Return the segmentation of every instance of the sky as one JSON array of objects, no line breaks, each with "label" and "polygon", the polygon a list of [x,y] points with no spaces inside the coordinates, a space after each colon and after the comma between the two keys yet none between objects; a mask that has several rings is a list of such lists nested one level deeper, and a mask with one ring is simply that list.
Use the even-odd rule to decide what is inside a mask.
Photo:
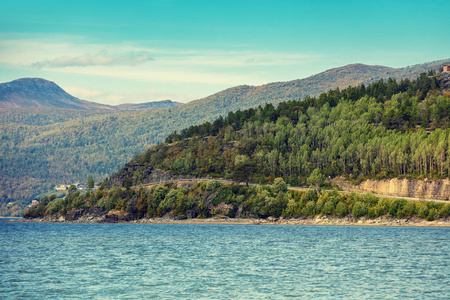
[{"label": "sky", "polygon": [[293,1],[237,0],[206,1],[192,0],[126,1],[4,0],[0,0],[0,82],[6,82],[25,77],[38,77],[53,81],[75,97],[106,104],[135,103],[168,99],[185,102],[205,97],[230,87],[246,84],[253,85],[304,78],[332,68],[357,63],[395,67],[404,67],[420,63],[450,58],[450,0],[368,1]]}]

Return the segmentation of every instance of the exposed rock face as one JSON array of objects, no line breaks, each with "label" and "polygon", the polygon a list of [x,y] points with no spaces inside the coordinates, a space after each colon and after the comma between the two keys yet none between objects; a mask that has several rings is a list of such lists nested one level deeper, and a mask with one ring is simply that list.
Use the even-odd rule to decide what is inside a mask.
[{"label": "exposed rock face", "polygon": [[348,191],[369,192],[375,192],[373,193],[404,197],[410,197],[428,199],[450,199],[450,179],[436,180],[413,180],[393,178],[395,179],[377,180],[367,180],[356,186],[347,181],[340,179],[334,179],[332,182],[344,190]]},{"label": "exposed rock face", "polygon": [[438,82],[439,88],[443,90],[444,91],[449,91],[450,89],[450,73],[441,73],[438,78]]},{"label": "exposed rock face", "polygon": [[134,218],[132,215],[123,211],[113,210],[111,211],[110,211],[106,214],[104,219],[99,221],[99,222],[104,223],[112,223],[128,221],[133,220]]},{"label": "exposed rock face", "polygon": [[73,221],[77,220],[87,213],[88,212],[84,209],[72,209],[71,211],[66,214],[65,219],[67,221]]},{"label": "exposed rock face", "polygon": [[[112,175],[106,186],[109,189],[114,186],[123,187],[125,179],[129,178],[132,185],[158,183],[164,182],[175,178],[180,180],[183,179],[195,179],[195,176],[187,175],[176,175],[164,170],[156,169],[150,166],[142,164],[135,160],[128,163],[115,174]],[[140,179],[136,178],[139,173]]]},{"label": "exposed rock face", "polygon": [[128,221],[132,219],[130,217],[126,218],[123,217],[114,219],[114,217],[110,217],[106,216],[104,211],[99,210],[96,206],[91,208],[83,208],[77,209],[75,208],[68,212],[64,215],[55,214],[51,215],[47,215],[42,218],[35,219],[35,221],[52,222],[60,222],[65,223],[63,222],[82,223],[98,223],[107,222]]},{"label": "exposed rock face", "polygon": [[[140,163],[136,161],[133,161],[128,163],[114,175],[112,175],[109,181],[106,186],[108,188],[112,188],[113,186],[117,186],[122,187],[125,179],[135,175],[137,171],[142,177],[144,179],[142,183],[145,183],[168,180],[173,176],[167,172],[152,168]],[[134,186],[135,182],[134,177],[132,183]]]}]

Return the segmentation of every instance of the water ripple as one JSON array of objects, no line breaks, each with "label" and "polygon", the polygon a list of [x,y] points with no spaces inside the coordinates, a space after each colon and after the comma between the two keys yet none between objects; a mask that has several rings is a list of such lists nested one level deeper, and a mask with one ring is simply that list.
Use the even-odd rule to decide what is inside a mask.
[{"label": "water ripple", "polygon": [[450,228],[311,226],[259,226],[128,224],[60,224],[0,223],[0,295],[2,299],[31,298],[54,298],[131,299],[142,298],[183,299],[251,299],[298,298],[380,299],[445,299],[450,297]]}]

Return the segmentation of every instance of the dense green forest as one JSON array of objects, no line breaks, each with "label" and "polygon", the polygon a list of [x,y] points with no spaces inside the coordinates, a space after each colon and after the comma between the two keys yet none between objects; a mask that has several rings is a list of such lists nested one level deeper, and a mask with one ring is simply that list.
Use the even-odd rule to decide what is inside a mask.
[{"label": "dense green forest", "polygon": [[169,214],[179,219],[221,216],[248,218],[284,217],[289,218],[310,218],[320,215],[332,217],[356,219],[363,217],[373,218],[384,217],[404,218],[417,217],[431,221],[440,218],[444,218],[450,216],[450,203],[422,202],[407,201],[403,199],[386,199],[378,198],[370,194],[352,194],[346,195],[335,192],[322,192],[318,194],[316,190],[304,192],[288,190],[286,184],[281,178],[277,178],[272,185],[257,186],[227,185],[214,180],[196,183],[171,183],[139,189],[114,188],[108,191],[97,191],[84,194],[74,191],[65,198],[57,198],[53,196],[43,198],[38,205],[32,207],[24,213],[24,218],[41,218],[45,216],[65,216],[66,220],[75,220],[83,215],[100,216],[112,210],[118,210],[126,214],[122,220],[130,220],[160,217]]},{"label": "dense green forest", "polygon": [[[391,176],[434,177],[448,177],[450,166],[450,147],[448,140],[450,133],[450,93],[443,88],[448,84],[450,76],[429,71],[412,80],[381,80],[368,85],[331,90],[316,97],[308,97],[302,101],[290,101],[281,103],[276,107],[270,103],[253,109],[233,111],[226,116],[170,134],[166,141],[137,156],[109,179],[104,181],[100,190],[83,194],[73,190],[64,198],[46,197],[24,213],[24,217],[65,216],[67,221],[88,214],[100,216],[112,211],[119,211],[125,214],[125,220],[160,217],[169,214],[179,219],[221,216],[251,218],[308,218],[320,215],[340,218],[417,217],[430,220],[449,217],[450,203],[423,202],[378,198],[370,194],[343,194],[336,192],[319,191],[329,177],[344,175],[353,179],[373,177],[384,178]],[[212,180],[201,182],[168,183],[141,188],[131,187],[149,181],[149,177],[156,168],[174,176],[181,174],[200,177],[211,176],[232,178],[235,182],[246,182],[247,185],[231,185]],[[308,185],[317,188],[306,192],[288,190],[287,183],[294,185]],[[259,182],[265,184],[248,186],[248,182]]]},{"label": "dense green forest", "polygon": [[[137,154],[162,141],[175,130],[180,131],[192,125],[212,122],[221,116],[226,116],[230,111],[243,110],[267,103],[277,104],[283,101],[302,98],[308,95],[314,96],[325,90],[357,84],[391,76],[398,78],[409,78],[426,68],[438,69],[444,62],[440,61],[406,68],[397,69],[375,66],[353,65],[330,70],[305,79],[286,82],[273,83],[257,87],[251,86],[234,87],[202,99],[177,107],[144,112],[104,112],[45,109],[31,109],[12,111],[0,111],[0,167],[1,171],[0,184],[0,215],[17,215],[24,206],[30,203],[31,199],[59,184],[68,184],[76,182],[85,182],[90,174],[98,182],[117,170]],[[239,114],[239,122],[244,123],[245,119]],[[211,173],[224,173],[220,171]]]},{"label": "dense green forest", "polygon": [[152,148],[135,158],[136,168],[125,168],[112,177],[111,181],[120,184],[119,178],[127,178],[134,184],[145,182],[148,168],[155,168],[167,170],[175,174],[188,174],[200,177],[211,176],[235,178],[239,181],[269,183],[279,176],[292,185],[305,185],[310,174],[314,172],[324,179],[343,175],[353,179],[399,177],[448,177],[450,169],[450,148],[448,143],[450,135],[450,93],[443,91],[442,85],[448,83],[448,74],[438,75],[431,71],[412,81],[407,79],[398,82],[392,79],[378,81],[367,86],[351,87],[341,90],[337,89],[321,94],[318,98],[308,97],[302,101],[290,101],[281,103],[276,107],[269,103],[263,107],[228,113],[226,118],[218,118],[213,122],[187,128],[179,133],[175,132],[167,137],[166,142]]}]

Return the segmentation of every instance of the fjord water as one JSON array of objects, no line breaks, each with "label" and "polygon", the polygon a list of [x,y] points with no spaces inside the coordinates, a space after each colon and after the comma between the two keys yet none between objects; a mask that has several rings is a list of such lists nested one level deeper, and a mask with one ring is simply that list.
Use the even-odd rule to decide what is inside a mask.
[{"label": "fjord water", "polygon": [[446,299],[450,298],[450,228],[326,226],[285,226],[138,224],[53,224],[31,223],[0,223],[0,298],[5,299],[30,298],[36,299],[61,298],[110,299],[164,299],[169,298],[192,299],[248,299],[323,298],[384,299],[389,298]]}]

